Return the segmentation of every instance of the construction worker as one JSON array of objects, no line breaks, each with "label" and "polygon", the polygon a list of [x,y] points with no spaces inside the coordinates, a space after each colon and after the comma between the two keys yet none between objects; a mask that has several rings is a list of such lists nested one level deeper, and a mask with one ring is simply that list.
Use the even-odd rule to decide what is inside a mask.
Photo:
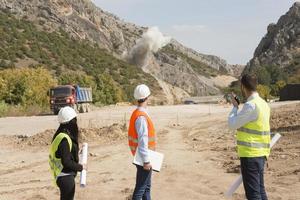
[{"label": "construction worker", "polygon": [[247,100],[240,112],[238,112],[240,106],[232,94],[231,96],[231,100],[234,107],[233,108],[229,116],[228,121],[229,128],[233,130],[237,129],[237,139],[238,155],[240,158],[241,171],[243,179],[243,183],[247,199],[250,200],[267,200],[267,196],[264,184],[264,168],[265,162],[270,153],[270,126],[269,122],[270,114],[270,107],[259,95],[256,90],[257,80],[255,76],[246,74],[241,77],[241,91],[243,96]]},{"label": "construction worker", "polygon": [[138,152],[143,161],[143,166],[136,165],[137,170],[136,179],[136,183],[133,195],[132,200],[151,200],[150,190],[151,192],[151,183],[152,167],[149,158],[148,149],[155,150],[155,144],[156,146],[155,137],[155,132],[153,124],[151,119],[148,114],[147,109],[148,99],[150,95],[150,89],[145,85],[144,84],[136,86],[134,93],[134,97],[137,101],[137,108],[132,114],[131,118],[128,132],[128,136],[129,146],[133,156]]},{"label": "construction worker", "polygon": [[58,116],[58,120],[60,125],[55,134],[52,141],[50,149],[49,162],[51,170],[54,180],[55,184],[59,187],[60,191],[60,200],[73,200],[75,192],[75,179],[77,172],[87,168],[77,162],[79,162],[78,154],[79,150],[78,145],[78,134],[77,115],[74,109],[70,107],[64,107],[59,111]]}]

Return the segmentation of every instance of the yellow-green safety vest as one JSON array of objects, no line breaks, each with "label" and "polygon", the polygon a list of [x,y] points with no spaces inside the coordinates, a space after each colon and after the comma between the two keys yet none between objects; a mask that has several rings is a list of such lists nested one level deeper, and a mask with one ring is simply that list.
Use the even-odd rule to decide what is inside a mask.
[{"label": "yellow-green safety vest", "polygon": [[249,122],[237,130],[237,135],[238,157],[260,157],[264,156],[268,157],[270,153],[270,126],[269,122],[270,118],[270,107],[262,98],[258,96],[249,101],[255,105],[258,110],[258,117],[256,121]]},{"label": "yellow-green safety vest", "polygon": [[56,186],[56,180],[58,176],[62,171],[63,167],[61,160],[61,158],[57,158],[56,155],[55,155],[59,145],[64,138],[66,138],[69,144],[70,150],[71,152],[72,145],[72,141],[69,135],[68,135],[64,133],[59,133],[55,138],[51,144],[50,148],[49,159],[49,163],[51,172],[53,176],[53,181]]}]

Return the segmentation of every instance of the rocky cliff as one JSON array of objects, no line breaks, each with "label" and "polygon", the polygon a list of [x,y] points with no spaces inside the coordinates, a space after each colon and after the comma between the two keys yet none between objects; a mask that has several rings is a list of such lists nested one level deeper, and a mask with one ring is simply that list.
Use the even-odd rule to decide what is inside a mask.
[{"label": "rocky cliff", "polygon": [[255,71],[261,67],[268,66],[280,67],[279,68],[289,75],[297,71],[299,67],[300,49],[300,2],[296,2],[289,10],[285,15],[281,16],[276,24],[273,23],[268,26],[266,35],[263,37],[255,51],[253,57],[247,65],[244,72]]},{"label": "rocky cliff", "polygon": [[[8,11],[18,17],[26,19],[33,22],[42,30],[50,32],[62,29],[71,35],[75,38],[92,42],[107,50],[117,58],[124,59],[124,55],[128,53],[147,29],[147,28],[134,25],[135,24],[125,22],[114,15],[104,11],[96,6],[89,0],[28,0],[24,1],[14,0],[0,0],[0,8]],[[226,61],[216,56],[201,54],[180,44],[176,40],[172,40],[169,45],[157,52],[149,55],[147,63],[142,66],[143,70],[155,78],[165,93],[167,102],[172,103],[179,101],[182,97],[189,96],[211,95],[220,93],[219,89],[214,82],[214,77],[221,75],[227,75],[228,77],[237,76],[241,67],[227,64]]]}]

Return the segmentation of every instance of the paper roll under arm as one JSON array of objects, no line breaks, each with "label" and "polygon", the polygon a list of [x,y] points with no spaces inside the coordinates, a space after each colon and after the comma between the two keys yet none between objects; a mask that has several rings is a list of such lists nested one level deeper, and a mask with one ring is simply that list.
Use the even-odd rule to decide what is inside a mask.
[{"label": "paper roll under arm", "polygon": [[[81,164],[87,164],[88,150],[88,145],[87,143],[83,143],[81,158]],[[84,171],[83,169],[80,175],[80,187],[85,187],[86,185],[86,178],[87,172],[84,168]]]},{"label": "paper roll under arm", "polygon": [[[231,186],[225,194],[225,197],[228,198],[232,197],[233,194],[238,188],[241,184],[242,182],[242,176],[241,174]],[[278,133],[276,133],[272,138],[271,142],[270,143],[270,148],[272,148],[280,138],[282,136]]]}]

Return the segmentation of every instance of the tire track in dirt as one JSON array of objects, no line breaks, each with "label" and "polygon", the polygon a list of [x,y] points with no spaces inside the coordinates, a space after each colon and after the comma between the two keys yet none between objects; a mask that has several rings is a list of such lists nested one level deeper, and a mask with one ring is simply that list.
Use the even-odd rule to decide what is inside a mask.
[{"label": "tire track in dirt", "polygon": [[[211,177],[215,175],[215,172],[208,174],[205,169],[209,168],[213,171],[220,171],[217,169],[213,169],[215,168],[209,160],[208,160],[198,152],[191,151],[190,146],[186,143],[184,138],[186,137],[187,128],[183,126],[175,126],[166,128],[168,134],[163,139],[160,150],[165,154],[165,159],[162,171],[154,176],[154,195],[155,199],[214,199],[219,200],[223,198],[220,195],[220,188]],[[187,129],[191,131],[195,128],[193,127]],[[163,192],[159,190],[163,187]],[[184,185],[188,185],[188,187],[183,187]]]},{"label": "tire track in dirt", "polygon": [[15,167],[7,170],[5,170],[2,172],[1,173],[2,177],[4,175],[12,174],[13,173],[20,172],[26,170],[34,168],[32,167],[37,167],[42,165],[48,162],[47,160],[42,160],[44,161],[34,162],[36,163],[31,163],[31,164],[19,167]]},{"label": "tire track in dirt", "polygon": [[52,187],[50,186],[41,186],[39,187],[27,187],[21,188],[10,190],[5,191],[1,192],[0,191],[0,195],[10,194],[15,193],[15,194],[25,192],[31,190],[42,190],[46,189],[47,190],[51,190]]}]

